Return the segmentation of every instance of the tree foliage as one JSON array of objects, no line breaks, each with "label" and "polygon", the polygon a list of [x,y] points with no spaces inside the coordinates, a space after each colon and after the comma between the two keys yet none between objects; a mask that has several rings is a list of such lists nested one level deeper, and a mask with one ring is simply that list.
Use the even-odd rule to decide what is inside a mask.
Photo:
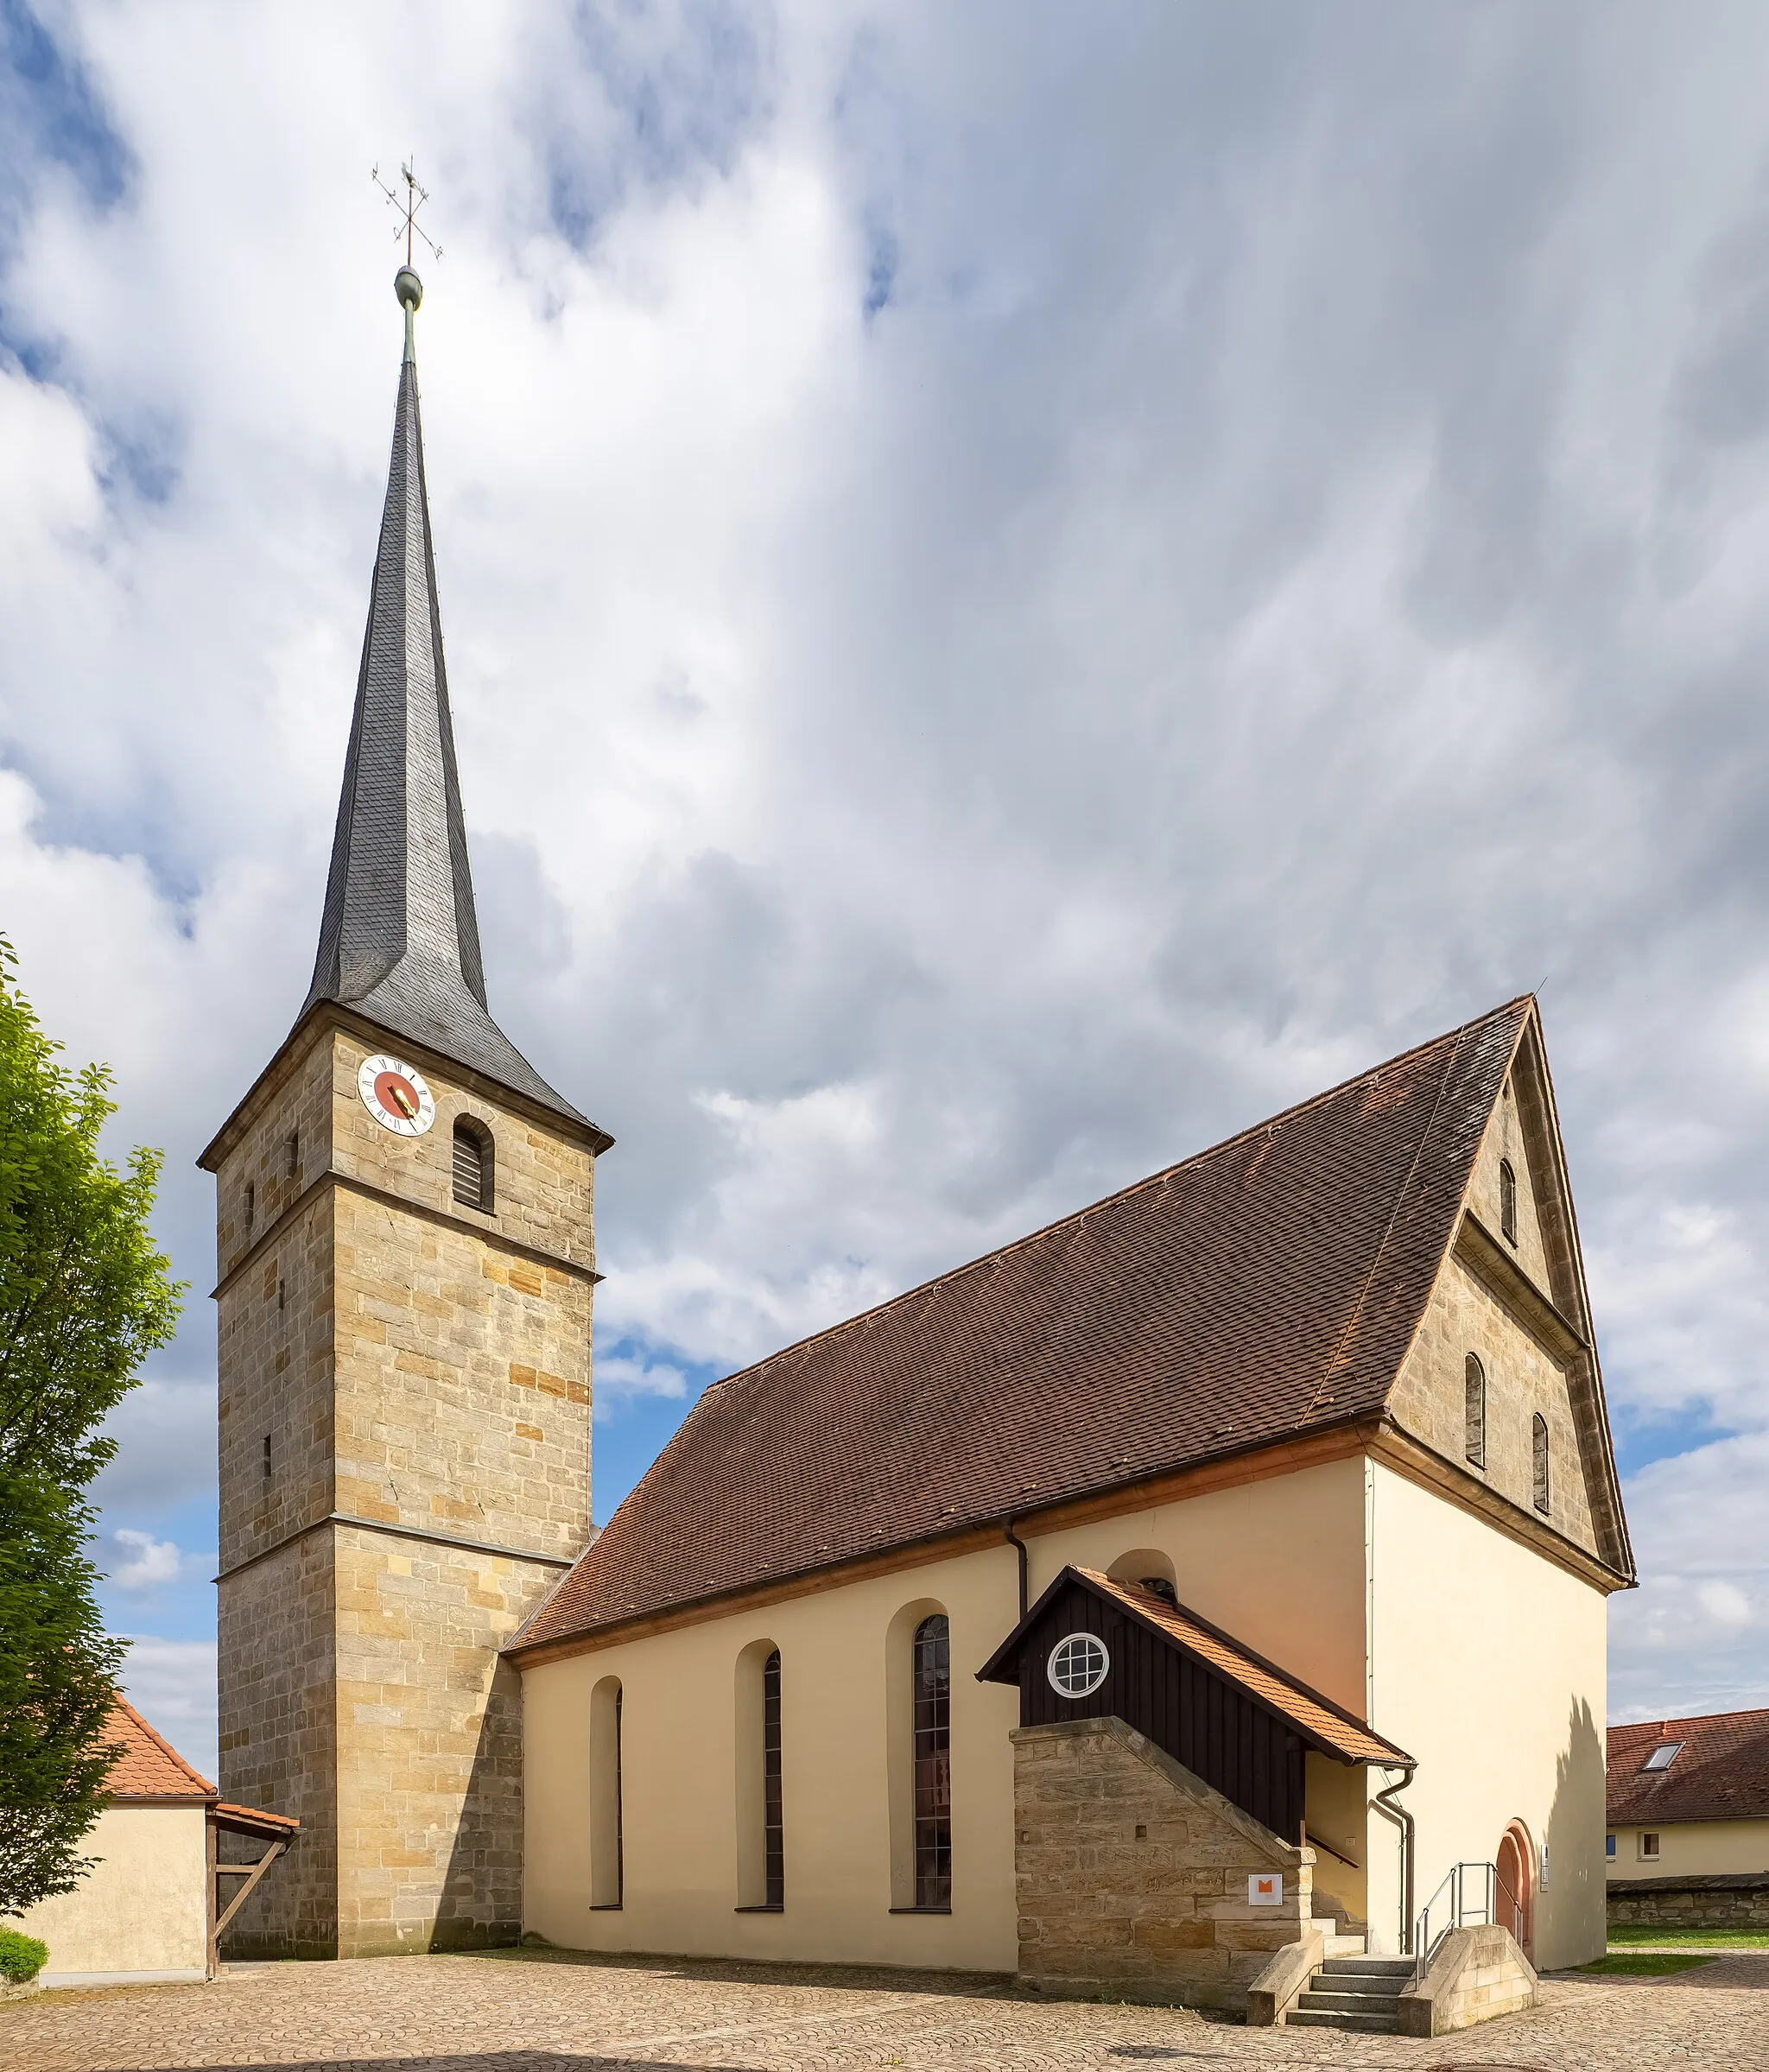
[{"label": "tree foliage", "polygon": [[78,1847],[103,1808],[106,1777],[114,1752],[104,1734],[125,1647],[105,1635],[92,1588],[97,1575],[84,1552],[92,1518],[81,1498],[38,1475],[0,1475],[0,1916],[16,1913],[53,1894],[73,1889],[89,1866]]},{"label": "tree foliage", "polygon": [[137,1147],[119,1173],[99,1156],[98,1136],[116,1106],[107,1096],[111,1075],[98,1064],[71,1073],[12,980],[13,952],[0,938],[0,1475],[41,1474],[69,1489],[84,1487],[116,1448],[98,1433],[105,1417],[135,1382],[140,1360],[173,1336],[182,1290],[169,1279],[169,1262],[156,1251],[148,1226],[162,1155]]},{"label": "tree foliage", "polygon": [[13,981],[14,953],[0,937],[0,1916],[74,1886],[87,1866],[77,1847],[100,1812],[112,1752],[103,1735],[124,1648],[105,1636],[92,1589],[97,1575],[86,1552],[94,1518],[82,1492],[116,1448],[101,1432],[104,1419],[135,1382],[139,1361],[173,1336],[181,1295],[148,1229],[161,1156],[138,1148],[120,1172],[100,1156],[98,1139],[114,1107],[104,1068],[69,1071]]}]

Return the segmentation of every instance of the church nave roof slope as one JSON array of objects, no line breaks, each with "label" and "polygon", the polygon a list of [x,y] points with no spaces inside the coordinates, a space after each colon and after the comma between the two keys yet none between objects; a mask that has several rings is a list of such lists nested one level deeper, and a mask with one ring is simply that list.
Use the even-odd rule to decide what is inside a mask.
[{"label": "church nave roof slope", "polygon": [[[513,1646],[517,1653],[973,1530],[1311,1435],[1380,1420],[1457,1232],[1481,1139],[1522,1046],[1540,1042],[1535,1003],[1525,996],[1022,1239],[711,1385],[635,1491]],[[1633,1571],[1618,1501],[1601,1570],[1622,1581]],[[1584,1447],[1613,1486],[1614,1466],[1599,1399]]]}]

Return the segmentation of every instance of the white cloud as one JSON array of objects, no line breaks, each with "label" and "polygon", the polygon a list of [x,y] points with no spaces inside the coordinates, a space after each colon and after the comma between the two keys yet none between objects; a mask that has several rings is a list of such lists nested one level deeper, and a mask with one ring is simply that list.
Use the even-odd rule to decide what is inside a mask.
[{"label": "white cloud", "polygon": [[156,1541],[149,1532],[125,1527],[113,1529],[110,1537],[129,1552],[126,1558],[110,1570],[108,1579],[117,1587],[131,1591],[149,1588],[178,1580],[185,1559],[177,1545],[170,1541]]},{"label": "white cloud", "polygon": [[1631,1720],[1769,1705],[1769,1548],[1761,1531],[1762,1492],[1769,1474],[1769,1434],[1717,1442],[1648,1467],[1633,1478],[1626,1494],[1641,1577],[1639,1590],[1611,1600],[1611,1716]]},{"label": "white cloud", "polygon": [[121,1676],[124,1695],[163,1737],[206,1776],[213,1780],[216,1774],[215,1682],[216,1648],[212,1641],[167,1640],[149,1636],[132,1636]]},{"label": "white cloud", "polygon": [[[730,1366],[1049,1218],[1540,979],[1618,1427],[1769,1430],[1760,1260],[1769,1252],[1769,395],[1757,371],[1769,242],[1756,105],[1769,22],[1744,10],[1695,39],[1643,11],[1601,36],[1531,10],[1158,10],[1099,27],[1061,10],[866,6],[770,9],[71,7],[53,21],[99,113],[80,124],[0,125],[0,879],[27,988],[74,1056],[110,1059],[124,1106],[112,1139],[168,1147],[161,1231],[193,1290],[181,1342],[119,1416],[110,1515],[166,1538],[142,1491],[200,1503],[212,1479],[211,1188],[190,1163],[287,1028],[311,958],[383,484],[399,341],[388,225],[366,167],[415,146],[447,260],[428,266],[420,347],[441,600],[495,1008],[540,1067],[620,1139],[598,1178],[606,1390],[669,1395],[692,1365]],[[1649,1588],[1616,1610],[1621,1699],[1741,1685],[1765,1598],[1747,1537],[1679,1551],[1675,1516],[1732,1472],[1708,1448],[1683,1471],[1632,1486]],[[67,155],[109,120],[114,178]]]},{"label": "white cloud", "polygon": [[688,1379],[682,1369],[662,1361],[636,1359],[621,1354],[602,1358],[594,1364],[597,1409],[637,1396],[682,1400],[687,1395]]}]

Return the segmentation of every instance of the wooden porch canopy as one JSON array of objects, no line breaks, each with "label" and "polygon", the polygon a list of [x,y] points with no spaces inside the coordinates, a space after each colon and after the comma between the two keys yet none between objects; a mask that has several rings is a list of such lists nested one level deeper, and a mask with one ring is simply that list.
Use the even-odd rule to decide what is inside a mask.
[{"label": "wooden porch canopy", "polygon": [[[1050,1585],[978,1673],[978,1679],[1018,1685],[1022,1727],[1081,1718],[1119,1717],[1283,1840],[1299,1844],[1304,1834],[1306,1752],[1312,1750],[1345,1765],[1411,1768],[1413,1758],[1349,1713],[1192,1612],[1138,1584],[1118,1581],[1089,1568],[1069,1567]],[[1102,1682],[1084,1695],[1065,1695],[1047,1672],[1052,1652],[1066,1638],[1089,1633],[1104,1644],[1108,1665]]]},{"label": "wooden porch canopy", "polygon": [[[286,1852],[301,1826],[298,1819],[217,1800],[207,1807],[206,1847],[208,1874],[208,1973],[212,1979],[219,1966],[219,1950],[221,1936],[249,1896],[278,1858]],[[219,1860],[219,1839],[222,1834],[247,1837],[267,1844],[257,1858],[245,1863],[224,1863]],[[224,1906],[222,1879],[242,1879]]]}]

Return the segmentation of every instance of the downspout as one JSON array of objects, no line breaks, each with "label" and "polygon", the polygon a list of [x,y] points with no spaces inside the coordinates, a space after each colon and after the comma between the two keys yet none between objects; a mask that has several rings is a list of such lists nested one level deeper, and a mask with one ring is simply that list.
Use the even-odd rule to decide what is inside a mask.
[{"label": "downspout", "polygon": [[1010,1515],[1002,1520],[1005,1538],[1017,1549],[1018,1572],[1018,1614],[1021,1620],[1024,1619],[1029,1606],[1029,1549],[1014,1530],[1015,1518]]},{"label": "downspout", "polygon": [[1401,1955],[1412,1955],[1415,1894],[1415,1820],[1409,1810],[1398,1804],[1395,1795],[1411,1787],[1417,1765],[1410,1763],[1404,1766],[1401,1777],[1376,1794],[1372,1803],[1402,1828],[1402,1880],[1400,1944]]}]

